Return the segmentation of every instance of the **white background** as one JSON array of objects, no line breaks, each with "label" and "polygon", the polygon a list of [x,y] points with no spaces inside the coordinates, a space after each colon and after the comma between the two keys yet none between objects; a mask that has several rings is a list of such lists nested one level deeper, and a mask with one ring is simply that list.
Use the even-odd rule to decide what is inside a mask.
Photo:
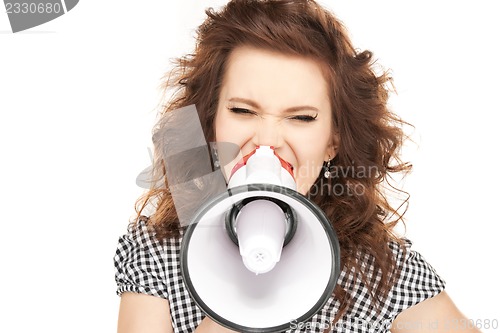
[{"label": "white background", "polygon": [[[201,22],[206,6],[217,6],[225,1],[170,1],[80,1],[67,15],[23,33],[11,34],[6,13],[0,12],[0,192],[1,198],[0,265],[0,332],[115,332],[119,299],[115,294],[113,257],[119,235],[125,232],[136,199],[143,191],[134,184],[136,175],[149,164],[150,134],[160,96],[161,77],[170,66],[169,59],[192,50],[195,27]],[[415,246],[447,281],[447,290],[461,310],[473,320],[499,319],[498,254],[499,194],[498,158],[499,130],[496,122],[500,110],[498,101],[500,72],[498,62],[500,21],[497,16],[496,1],[322,1],[334,10],[351,32],[355,45],[373,50],[382,65],[392,70],[398,94],[390,103],[398,113],[415,126],[413,137],[416,143],[408,146],[404,154],[414,165],[414,172],[407,178],[405,188],[412,193],[406,232]]]}]

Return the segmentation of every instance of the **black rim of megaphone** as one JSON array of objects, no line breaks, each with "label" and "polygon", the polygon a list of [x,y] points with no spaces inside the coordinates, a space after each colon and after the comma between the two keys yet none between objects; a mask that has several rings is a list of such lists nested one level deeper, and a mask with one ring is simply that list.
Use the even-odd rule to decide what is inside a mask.
[{"label": "black rim of megaphone", "polygon": [[[329,220],[321,209],[314,203],[301,194],[288,188],[271,184],[253,184],[238,186],[227,190],[201,207],[195,215],[192,222],[187,228],[184,234],[180,252],[181,258],[181,273],[185,284],[192,299],[205,314],[213,320],[223,326],[230,329],[242,332],[255,333],[267,333],[284,331],[290,329],[291,322],[305,322],[321,310],[326,303],[328,299],[332,294],[337,282],[340,272],[340,247],[336,233],[331,225]],[[262,328],[248,327],[236,324],[220,316],[210,309],[200,297],[196,291],[191,280],[187,263],[187,256],[190,239],[200,219],[214,206],[223,200],[234,195],[246,192],[253,192],[255,191],[262,191],[273,192],[283,194],[294,199],[305,206],[317,217],[327,234],[330,241],[330,247],[333,254],[332,259],[332,267],[333,267],[329,281],[322,296],[312,308],[299,318],[290,318],[289,322],[277,326]]]}]

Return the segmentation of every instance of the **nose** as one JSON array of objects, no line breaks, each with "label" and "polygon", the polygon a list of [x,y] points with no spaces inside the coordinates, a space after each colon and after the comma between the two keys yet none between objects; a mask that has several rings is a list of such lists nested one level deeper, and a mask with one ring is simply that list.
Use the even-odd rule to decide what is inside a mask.
[{"label": "nose", "polygon": [[259,146],[271,146],[276,148],[276,149],[282,146],[284,139],[283,141],[282,131],[280,125],[275,121],[268,119],[262,119],[256,126],[255,132],[253,140],[254,145]]}]

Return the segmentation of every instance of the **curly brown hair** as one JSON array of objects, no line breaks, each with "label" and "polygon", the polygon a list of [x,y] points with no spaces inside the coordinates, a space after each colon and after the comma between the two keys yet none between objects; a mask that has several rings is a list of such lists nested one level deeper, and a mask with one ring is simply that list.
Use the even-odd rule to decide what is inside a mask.
[{"label": "curly brown hair", "polygon": [[[311,0],[233,0],[218,12],[209,8],[206,12],[208,17],[198,30],[196,47],[194,53],[178,59],[176,68],[166,77],[165,89],[176,89],[168,103],[164,106],[162,114],[178,108],[194,104],[197,109],[207,142],[215,141],[214,125],[219,93],[229,55],[238,46],[250,46],[296,56],[309,57],[322,65],[329,87],[335,133],[339,138],[337,153],[333,161],[336,172],[328,179],[320,175],[308,195],[329,217],[338,236],[341,249],[341,263],[343,268],[359,277],[368,288],[375,303],[387,294],[398,273],[389,242],[401,242],[393,231],[396,224],[402,221],[403,212],[391,206],[384,189],[392,173],[409,171],[412,166],[401,161],[399,151],[405,137],[402,128],[405,123],[388,109],[387,102],[392,87],[389,72],[376,73],[372,52],[360,51],[354,48],[342,23],[330,12]],[[146,221],[154,229],[157,238],[178,237],[181,232],[172,198],[167,188],[154,188],[138,201],[137,209],[140,219],[146,205],[154,201],[155,211]],[[334,294],[342,305],[336,321],[351,303],[347,291],[338,285]],[[371,257],[376,275],[365,272],[361,267],[361,258]],[[156,155],[155,168],[157,174],[166,184],[161,157]]]}]

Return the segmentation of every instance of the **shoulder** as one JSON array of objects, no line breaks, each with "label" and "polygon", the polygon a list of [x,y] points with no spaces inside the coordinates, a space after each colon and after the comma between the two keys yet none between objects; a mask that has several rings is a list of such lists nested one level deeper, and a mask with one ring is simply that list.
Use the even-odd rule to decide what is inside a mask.
[{"label": "shoulder", "polygon": [[399,275],[394,285],[391,290],[391,295],[396,303],[398,309],[404,309],[436,295],[443,290],[445,286],[445,281],[439,275],[432,265],[419,252],[412,249],[412,241],[403,238],[401,243],[391,242],[389,244],[395,256],[397,270],[399,271]]},{"label": "shoulder", "polygon": [[[351,304],[340,324],[364,326],[371,328],[389,327],[391,322],[403,311],[437,295],[444,290],[445,283],[430,264],[426,261],[422,255],[412,249],[412,243],[406,239],[398,241],[390,241],[388,245],[394,259],[396,277],[386,295],[373,295],[377,288],[370,288],[367,284],[380,284],[380,273],[374,266],[374,258],[369,255],[358,255],[358,270],[343,270],[339,278],[339,285],[348,293]],[[363,270],[368,273],[366,279],[361,278],[359,270]]]},{"label": "shoulder", "polygon": [[164,259],[167,259],[178,252],[181,244],[181,238],[172,238],[161,240],[157,238],[153,229],[147,225],[145,221],[138,221],[137,223],[130,225],[126,234],[121,236],[118,241],[118,247],[116,252],[115,259],[124,260],[128,259],[130,260],[134,259],[139,260],[148,257],[155,260],[160,264],[163,264]]},{"label": "shoulder", "polygon": [[459,310],[444,290],[437,295],[401,312],[393,322],[391,326],[391,332],[396,333],[416,333],[414,332],[427,333],[446,332],[451,333],[455,332],[468,333],[481,333]]},{"label": "shoulder", "polygon": [[[398,317],[402,313],[406,312],[417,305],[427,303],[434,298],[434,302],[443,298],[445,286],[445,282],[430,263],[426,260],[422,254],[412,248],[412,242],[407,239],[402,239],[400,243],[396,242],[392,242],[389,244],[395,256],[398,276],[389,292],[387,303],[388,309],[390,309],[390,316],[392,320]],[[434,297],[441,294],[441,296],[437,298]]]},{"label": "shoulder", "polygon": [[406,240],[404,248],[393,245],[395,253],[400,253],[397,260],[401,270],[399,279],[391,290],[391,300],[394,305],[394,320],[390,331],[399,333],[408,332],[449,332],[458,331],[475,333],[479,332],[476,328],[470,325],[457,325],[457,323],[468,323],[467,320],[444,290],[445,284],[434,268],[424,258],[419,252],[412,250],[410,241]]},{"label": "shoulder", "polygon": [[117,247],[114,258],[115,274],[115,280],[118,287],[117,292],[120,296],[123,292],[129,291],[167,298],[168,292],[169,279],[167,273],[178,266],[178,254],[180,250],[181,239],[168,239],[161,241],[156,238],[153,230],[151,230],[143,220],[130,226],[127,233],[119,238]]}]

